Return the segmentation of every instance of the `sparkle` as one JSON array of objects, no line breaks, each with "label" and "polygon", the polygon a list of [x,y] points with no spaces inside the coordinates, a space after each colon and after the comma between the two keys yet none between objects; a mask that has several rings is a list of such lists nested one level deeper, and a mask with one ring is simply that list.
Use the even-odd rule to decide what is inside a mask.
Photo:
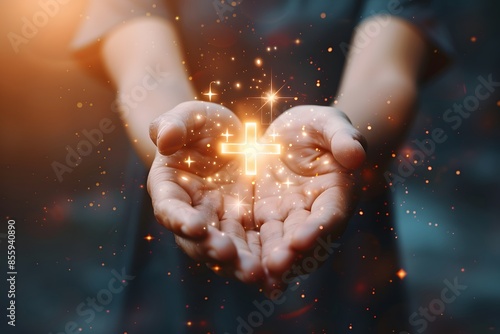
[{"label": "sparkle", "polygon": [[277,137],[281,136],[279,134],[275,132],[275,129],[273,129],[273,133],[269,135],[271,136],[270,137],[274,138],[273,139],[273,142],[276,141],[276,137]]},{"label": "sparkle", "polygon": [[407,275],[406,271],[404,269],[400,269],[397,273],[397,275],[401,280],[405,278]]},{"label": "sparkle", "polygon": [[295,184],[292,182],[287,178],[287,181],[282,183],[284,184],[288,187],[286,188],[289,188],[289,186]]},{"label": "sparkle", "polygon": [[226,132],[221,134],[221,136],[225,137],[226,138],[226,142],[228,142],[229,137],[233,136],[233,134],[230,134],[228,131],[228,129],[226,129]]},{"label": "sparkle", "polygon": [[240,195],[238,193],[237,198],[236,202],[231,206],[234,206],[237,211],[237,215],[240,216],[240,210],[243,209],[246,204],[244,203],[245,197],[242,199],[240,199]]},{"label": "sparkle", "polygon": [[252,122],[250,123],[245,123],[245,139],[243,143],[222,143],[221,148],[223,154],[241,154],[245,155],[245,175],[256,175],[257,169],[257,156],[260,154],[273,154],[277,155],[281,153],[281,146],[278,144],[259,144],[257,141],[257,124]]},{"label": "sparkle", "polygon": [[192,163],[196,162],[192,160],[191,160],[190,156],[187,157],[189,158],[184,161],[187,165],[188,163],[188,167],[190,167]]},{"label": "sparkle", "polygon": [[270,92],[266,94],[265,101],[266,99],[267,103],[271,103],[271,104],[276,101],[276,94],[278,93],[272,92],[272,89]]},{"label": "sparkle", "polygon": [[217,95],[219,94],[213,93],[212,88],[212,84],[215,83],[218,85],[220,84],[220,81],[211,81],[209,85],[209,89],[208,93],[203,93],[203,95],[208,96],[210,102],[211,100],[212,102],[212,97]]},{"label": "sparkle", "polygon": [[278,94],[283,88],[286,84],[285,82],[280,88],[275,91],[273,90],[272,72],[271,75],[270,87],[269,91],[263,94],[259,97],[252,97],[255,98],[259,98],[264,102],[261,106],[258,111],[260,111],[267,105],[271,106],[270,107],[270,122],[267,122],[263,120],[264,113],[261,113],[261,123],[264,124],[270,124],[273,120],[273,109],[274,103],[275,103],[280,99],[292,99],[297,100],[297,97],[287,96],[279,96]]},{"label": "sparkle", "polygon": [[144,239],[149,242],[150,242],[155,239],[152,235],[149,234],[145,236]]}]

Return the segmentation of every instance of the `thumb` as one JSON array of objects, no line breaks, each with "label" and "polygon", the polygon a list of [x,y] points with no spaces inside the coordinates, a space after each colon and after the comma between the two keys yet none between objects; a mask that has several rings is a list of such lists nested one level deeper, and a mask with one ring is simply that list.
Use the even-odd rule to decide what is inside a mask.
[{"label": "thumb", "polygon": [[332,154],[336,161],[340,163],[344,167],[348,169],[353,170],[360,168],[366,159],[366,140],[357,130],[344,128],[335,132],[331,139],[330,143]]},{"label": "thumb", "polygon": [[158,148],[158,151],[163,155],[170,155],[182,148],[186,141],[187,133],[186,125],[181,121],[175,118],[167,118],[162,116],[151,123],[149,132],[151,140],[153,141]]},{"label": "thumb", "polygon": [[149,130],[150,137],[154,144],[158,147],[158,151],[163,155],[170,155],[176,152],[186,144],[188,133],[193,132],[204,124],[207,116],[204,107],[198,102],[186,102],[179,105],[155,119],[151,124]]}]

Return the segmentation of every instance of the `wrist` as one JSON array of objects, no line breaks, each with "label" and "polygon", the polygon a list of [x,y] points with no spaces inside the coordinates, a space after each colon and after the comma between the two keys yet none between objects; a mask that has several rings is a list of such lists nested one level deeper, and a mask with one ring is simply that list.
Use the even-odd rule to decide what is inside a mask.
[{"label": "wrist", "polygon": [[142,113],[146,112],[151,114],[151,121],[161,114],[171,109],[180,103],[194,99],[194,94],[191,88],[188,84],[178,84],[174,85],[171,80],[155,81],[150,77],[146,77],[141,80],[135,80],[131,83],[127,83],[120,85],[114,105],[113,110],[119,112],[122,117],[126,117],[132,112],[140,111]]}]

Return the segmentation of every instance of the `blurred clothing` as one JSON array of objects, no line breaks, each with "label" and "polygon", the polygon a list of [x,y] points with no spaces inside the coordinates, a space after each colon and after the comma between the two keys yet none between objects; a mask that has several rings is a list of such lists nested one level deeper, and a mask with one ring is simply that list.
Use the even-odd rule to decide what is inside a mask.
[{"label": "blurred clothing", "polygon": [[[20,323],[20,328],[27,332],[60,332],[71,321],[85,332],[106,333],[225,333],[249,332],[248,325],[256,333],[343,333],[385,333],[409,330],[407,306],[408,301],[403,288],[404,283],[395,275],[401,267],[398,258],[389,197],[382,197],[359,206],[363,213],[355,215],[335,252],[322,268],[308,277],[299,279],[299,289],[285,293],[286,302],[268,312],[259,308],[266,299],[255,287],[224,279],[186,257],[176,246],[171,234],[155,222],[144,186],[147,171],[126,145],[124,150],[115,153],[118,160],[108,158],[88,175],[73,180],[74,174],[67,175],[68,181],[74,184],[70,201],[61,208],[58,218],[67,228],[47,237],[33,232],[34,243],[27,258],[32,259],[43,244],[46,252],[61,252],[69,264],[43,264],[44,270],[33,279],[27,276],[23,278],[29,297],[20,312],[33,321]],[[233,103],[241,117],[259,116],[264,127],[281,112],[297,104],[332,104],[354,29],[360,21],[377,14],[389,14],[403,18],[422,31],[437,48],[436,57],[452,51],[446,32],[436,19],[430,1],[275,1],[267,2],[247,0],[236,1],[230,10],[211,1],[194,0],[161,2],[120,0],[91,1],[86,20],[74,41],[74,48],[80,49],[93,45],[114,27],[144,15],[156,15],[169,20],[178,30],[190,76],[200,95],[207,92],[211,81],[221,81],[211,87],[218,95],[213,97],[213,102]],[[111,269],[134,276],[120,294],[113,294],[113,300],[91,318],[87,298],[96,298],[114,276]],[[84,211],[99,195],[100,189],[86,190],[84,186],[97,181],[109,191],[99,207]],[[270,91],[279,91],[280,98],[271,109],[260,98]],[[383,20],[366,35],[383,28]],[[82,302],[86,313],[76,311]],[[147,234],[155,238],[150,241],[144,239]]]}]

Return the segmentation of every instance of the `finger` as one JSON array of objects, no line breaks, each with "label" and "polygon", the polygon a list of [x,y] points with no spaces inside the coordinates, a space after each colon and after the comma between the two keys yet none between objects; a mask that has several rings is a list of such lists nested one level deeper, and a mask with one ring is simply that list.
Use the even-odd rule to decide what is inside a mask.
[{"label": "finger", "polygon": [[171,110],[160,116],[151,123],[150,128],[150,136],[152,140],[157,146],[160,153],[164,155],[169,155],[174,153],[186,144],[188,134],[193,133],[204,125],[207,119],[206,110],[206,106],[200,102],[186,102],[178,105]]},{"label": "finger", "polygon": [[253,208],[254,193],[252,185],[252,178],[245,175],[241,175],[242,171],[239,167],[238,162],[232,162],[228,163],[228,167],[219,172],[218,176],[220,180],[225,180],[226,183],[232,182],[230,187],[225,186],[225,194],[223,198],[224,204],[224,211],[223,218],[232,221],[236,221],[242,232],[256,229]]},{"label": "finger", "polygon": [[193,239],[199,239],[206,236],[207,229],[206,218],[198,211],[185,202],[175,199],[166,199],[164,200],[153,203],[154,213],[158,222],[177,235]]},{"label": "finger", "polygon": [[[154,120],[150,126],[150,137],[157,146],[160,153],[164,155],[169,155],[174,153],[186,144],[198,136],[210,136],[217,137],[221,135],[223,131],[221,128],[232,128],[234,133],[239,131],[241,124],[235,115],[228,109],[220,105],[213,103],[194,101],[182,103]],[[204,126],[205,128],[201,131]]]},{"label": "finger", "polygon": [[295,250],[301,252],[306,252],[314,246],[319,238],[327,235],[331,235],[335,238],[341,235],[345,229],[349,218],[353,209],[352,205],[353,187],[350,183],[343,186],[337,186],[326,190],[315,200],[311,208],[311,213],[303,223],[297,226],[291,237],[291,247]]},{"label": "finger", "polygon": [[297,255],[296,250],[292,248],[292,236],[297,227],[304,223],[311,214],[309,210],[297,210],[291,212],[285,220],[283,224],[283,234],[281,238],[277,240],[277,244],[268,255],[266,263],[266,267],[272,275],[280,275],[290,268]]},{"label": "finger", "polygon": [[187,191],[187,187],[193,184],[193,181],[186,184],[179,184],[177,175],[172,175],[172,169],[166,167],[158,168],[159,161],[156,159],[150,172],[148,179],[148,190],[152,200],[152,203],[157,220],[168,229],[179,235],[190,238],[201,238],[206,235],[208,223],[220,221],[216,209],[221,207],[221,203],[222,199],[215,193],[207,192],[206,196],[200,199],[195,203],[190,195]]},{"label": "finger", "polygon": [[251,253],[260,259],[261,257],[261,250],[262,250],[261,246],[260,237],[260,233],[256,231],[247,231],[246,234],[247,243]]},{"label": "finger", "polygon": [[345,114],[338,110],[333,108],[320,109],[324,119],[322,130],[325,141],[330,144],[331,151],[335,159],[344,167],[353,170],[359,168],[366,159],[366,154],[367,142],[360,132],[353,127],[349,119]]},{"label": "finger", "polygon": [[260,230],[260,238],[262,250],[262,258],[265,259],[271,255],[275,248],[279,246],[282,241],[283,235],[283,222],[276,220],[269,220],[261,225]]},{"label": "finger", "polygon": [[207,231],[207,237],[201,241],[191,240],[177,236],[176,237],[176,241],[180,248],[190,257],[197,261],[215,263],[219,264],[218,270],[222,270],[226,267],[234,267],[234,264],[237,259],[237,250],[231,238],[212,227],[209,227]]},{"label": "finger", "polygon": [[225,263],[212,263],[214,262],[207,263],[207,266],[217,274],[224,277],[236,278],[244,283],[254,283],[262,280],[264,276],[264,271],[261,264],[260,255],[260,244],[258,232],[254,231],[248,231],[246,234],[246,242],[242,243],[237,241],[227,233],[223,233],[230,237],[235,245],[237,254],[235,260]]},{"label": "finger", "polygon": [[[331,150],[332,154],[339,164],[348,169],[356,169],[360,167],[366,158],[366,150],[367,146],[365,138],[354,128],[346,115],[340,111],[332,107],[316,106],[301,106],[292,108],[276,119],[266,132],[268,136],[273,132],[293,128],[298,126],[302,127],[306,125],[317,131],[322,135],[325,147]],[[310,112],[304,116],[305,109]]]},{"label": "finger", "polygon": [[[263,274],[260,258],[260,250],[258,246],[258,236],[257,232],[253,231],[246,232],[241,223],[233,219],[221,220],[220,227],[222,232],[226,235],[231,238],[236,248],[238,256],[238,261],[235,265],[234,272],[234,276],[243,282],[247,283],[254,282],[262,278]],[[251,249],[249,242],[253,243]]]},{"label": "finger", "polygon": [[366,159],[366,153],[362,143],[364,140],[360,133],[353,129],[341,129],[332,136],[330,142],[332,154],[336,161],[340,163],[343,167],[354,170],[362,166],[362,165]]},{"label": "finger", "polygon": [[262,245],[262,260],[264,268],[267,274],[267,280],[271,279],[274,284],[279,281],[279,277],[290,267],[295,257],[295,253],[290,246],[290,237],[284,235],[283,230],[284,223],[279,221],[269,221],[261,226],[260,236]]}]

